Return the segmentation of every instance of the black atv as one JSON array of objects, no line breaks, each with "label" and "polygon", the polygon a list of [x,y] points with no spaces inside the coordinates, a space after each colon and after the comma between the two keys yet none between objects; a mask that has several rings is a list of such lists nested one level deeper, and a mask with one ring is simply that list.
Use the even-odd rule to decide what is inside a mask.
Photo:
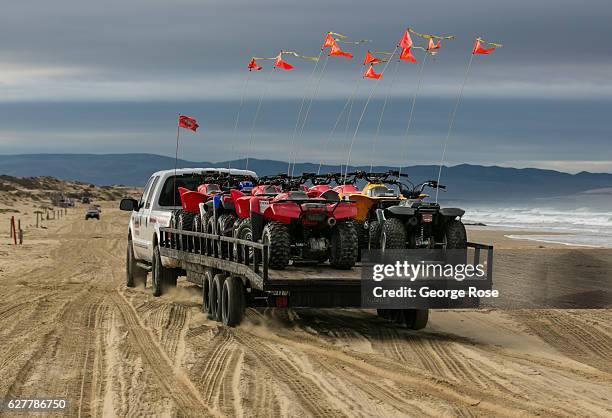
[{"label": "black atv", "polygon": [[380,241],[381,250],[390,249],[415,249],[419,248],[436,249],[467,249],[467,234],[461,219],[465,211],[458,208],[441,208],[439,204],[425,201],[424,189],[428,187],[434,189],[444,190],[447,188],[434,180],[430,180],[415,186],[410,182],[410,187],[398,181],[401,192],[406,199],[396,205],[377,210],[377,217],[383,226]]}]

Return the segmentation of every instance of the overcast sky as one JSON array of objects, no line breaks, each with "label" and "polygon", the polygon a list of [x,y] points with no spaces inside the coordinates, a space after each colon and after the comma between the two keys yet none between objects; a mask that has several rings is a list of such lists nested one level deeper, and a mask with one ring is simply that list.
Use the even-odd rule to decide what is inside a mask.
[{"label": "overcast sky", "polygon": [[[317,56],[325,32],[333,31],[373,42],[365,46],[344,45],[357,59],[330,58],[301,139],[300,160],[338,162],[346,156],[346,121],[342,121],[336,135],[328,140],[330,131],[362,71],[361,60],[366,49],[392,50],[407,25],[421,32],[456,35],[457,39],[446,43],[435,59],[428,59],[409,137],[403,135],[418,76],[418,66],[401,62],[394,81],[392,63],[374,91],[374,80],[362,80],[353,110],[349,139],[368,93],[374,95],[357,136],[353,160],[359,164],[371,160],[372,142],[384,96],[391,93],[374,158],[380,163],[424,164],[437,161],[475,36],[505,44],[492,55],[475,57],[449,148],[449,162],[545,167],[574,172],[583,170],[612,172],[612,80],[611,34],[612,4],[609,0],[590,0],[569,3],[550,0],[472,1],[432,0],[427,2],[403,1],[269,1],[123,0],[87,1],[65,0],[43,1],[25,0],[3,4],[0,19],[0,153],[69,152],[121,153],[134,151],[173,155],[177,113],[192,114],[202,125],[197,134],[184,133],[181,150],[184,159],[216,161],[246,154],[257,101],[265,91],[259,119],[253,131],[254,157],[286,159],[301,99],[316,83],[308,78],[314,63],[286,57],[297,70],[270,74],[270,62],[260,62],[266,69],[250,75],[248,88],[244,90],[250,56],[275,56],[281,48]],[[246,96],[236,140],[232,131],[241,94]]]}]

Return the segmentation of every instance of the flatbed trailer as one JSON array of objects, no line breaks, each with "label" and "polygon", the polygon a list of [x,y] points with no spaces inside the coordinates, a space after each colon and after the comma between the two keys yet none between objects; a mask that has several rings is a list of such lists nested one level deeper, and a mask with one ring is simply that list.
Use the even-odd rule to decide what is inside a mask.
[{"label": "flatbed trailer", "polygon": [[[273,270],[268,267],[268,245],[220,235],[166,228],[159,228],[159,244],[160,256],[173,259],[185,273],[187,280],[202,287],[202,309],[211,318],[232,327],[241,322],[245,308],[251,306],[269,306],[281,308],[362,308],[361,287],[361,268],[360,264],[349,270],[338,270],[324,264],[295,263],[282,270]],[[428,309],[420,309],[402,313],[399,318],[379,311],[381,316],[396,320],[413,329],[421,329],[427,324]],[[468,248],[473,249],[474,265],[479,262],[482,250],[486,251],[490,267],[487,274],[492,275],[492,246],[468,242]]]}]

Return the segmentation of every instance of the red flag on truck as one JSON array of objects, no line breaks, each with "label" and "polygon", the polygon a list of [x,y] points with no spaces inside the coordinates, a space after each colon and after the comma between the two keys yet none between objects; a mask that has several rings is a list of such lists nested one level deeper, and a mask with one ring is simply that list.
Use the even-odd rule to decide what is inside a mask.
[{"label": "red flag on truck", "polygon": [[179,116],[178,127],[183,128],[191,130],[194,132],[196,132],[199,126],[195,118],[192,118],[188,116],[182,115]]}]

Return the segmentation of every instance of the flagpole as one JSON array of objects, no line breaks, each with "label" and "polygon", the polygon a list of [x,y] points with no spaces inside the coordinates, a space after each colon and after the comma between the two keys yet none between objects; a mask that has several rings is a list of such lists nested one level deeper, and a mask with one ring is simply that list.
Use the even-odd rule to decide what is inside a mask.
[{"label": "flagpole", "polygon": [[[174,171],[173,184],[173,206],[176,206],[176,174],[177,168],[178,152],[179,142],[180,128],[179,121],[177,118],[177,133],[176,138],[175,159]],[[179,113],[179,117],[180,119],[180,115]]]},{"label": "flagpole", "polygon": [[[445,156],[448,142],[454,125],[455,118],[460,101],[461,101],[465,85],[466,85],[474,56],[474,53],[472,53],[468,64],[463,82],[461,85],[460,89],[449,123],[449,127],[447,133],[446,138],[443,145],[443,149],[439,169],[437,180],[438,184],[439,184],[441,176],[442,168],[445,160]],[[438,203],[439,187],[436,187],[436,191],[435,202]]]},{"label": "flagpole", "polygon": [[240,117],[241,111],[243,107],[246,91],[247,90],[252,71],[249,68],[249,74],[248,74],[242,91],[241,98],[235,122],[232,138],[231,150],[231,154],[228,163],[228,170],[232,169],[231,168],[231,158],[234,156],[235,146],[237,139],[236,134],[237,136],[237,131],[239,124]]},{"label": "flagpole", "polygon": [[373,164],[376,147],[379,137],[379,135],[383,119],[384,114],[391,91],[393,85],[397,77],[398,70],[400,62],[400,60],[397,60],[394,70],[393,76],[389,84],[387,89],[387,93],[384,100],[379,119],[377,128],[374,139],[372,144],[372,148],[371,155],[372,158],[370,166],[370,173],[373,169]]},{"label": "flagpole", "polygon": [[[347,157],[347,161],[345,170],[344,182],[346,182],[351,155],[355,140],[362,121],[366,111],[369,103],[380,81],[380,78],[375,82],[365,103],[362,111],[357,123],[355,131],[352,138]],[[394,56],[397,51],[398,46],[396,46],[381,72],[381,76],[385,72],[387,68]]]},{"label": "flagpole", "polygon": [[[345,111],[355,95],[357,94],[358,88],[363,77],[361,77],[356,80],[355,86],[351,94],[345,103],[343,108],[338,116],[332,129],[328,136],[324,150],[327,150],[331,144],[334,134]],[[317,174],[319,174],[322,166],[323,156],[319,162]],[[342,163],[340,166],[342,172]]]},{"label": "flagpole", "polygon": [[[359,89],[360,83],[357,84],[357,90],[356,88],[355,94],[352,95],[350,99],[348,112],[346,121],[345,134],[345,141],[346,145],[345,145],[348,149],[349,143],[349,129],[352,112],[353,107],[356,96]],[[343,167],[343,164],[341,162],[340,167],[340,172],[342,176]],[[362,74],[360,81],[364,78]]]},{"label": "flagpole", "polygon": [[252,123],[251,127],[249,144],[248,151],[246,157],[245,169],[248,169],[249,159],[250,155],[252,151],[252,147],[254,138],[254,130],[265,94],[267,90],[266,88],[269,80],[277,67],[273,67],[271,71],[269,72],[268,77],[264,86],[261,93],[256,110]]},{"label": "flagpole", "polygon": [[[289,153],[288,166],[287,175],[290,175],[292,160],[292,156],[297,133],[302,114],[308,93],[308,89],[305,89],[304,95],[303,95],[299,109],[297,118],[292,137]],[[323,52],[323,47],[321,50],[317,58],[315,65],[308,78],[306,84],[308,87],[313,78],[319,63],[320,58]]]},{"label": "flagpole", "polygon": [[402,166],[402,162],[404,162],[406,157],[406,153],[408,142],[409,136],[409,132],[411,127],[416,101],[420,91],[422,83],[424,71],[423,72],[424,68],[428,54],[426,50],[419,72],[419,76],[416,89],[412,101],[411,108],[409,114],[408,123],[404,135],[406,139],[406,146],[402,148],[402,155],[400,165],[398,169],[399,174],[401,174]]},{"label": "flagpole", "polygon": [[297,152],[294,152],[293,157],[293,162],[291,172],[291,176],[293,176],[295,168],[297,156],[301,153],[303,143],[302,139],[305,125],[307,120],[309,116],[310,110],[315,97],[317,96],[323,76],[325,72],[329,59],[329,55],[327,55],[322,68],[313,93],[310,98],[307,106],[305,115],[301,125],[300,130],[298,137],[300,140]]}]

